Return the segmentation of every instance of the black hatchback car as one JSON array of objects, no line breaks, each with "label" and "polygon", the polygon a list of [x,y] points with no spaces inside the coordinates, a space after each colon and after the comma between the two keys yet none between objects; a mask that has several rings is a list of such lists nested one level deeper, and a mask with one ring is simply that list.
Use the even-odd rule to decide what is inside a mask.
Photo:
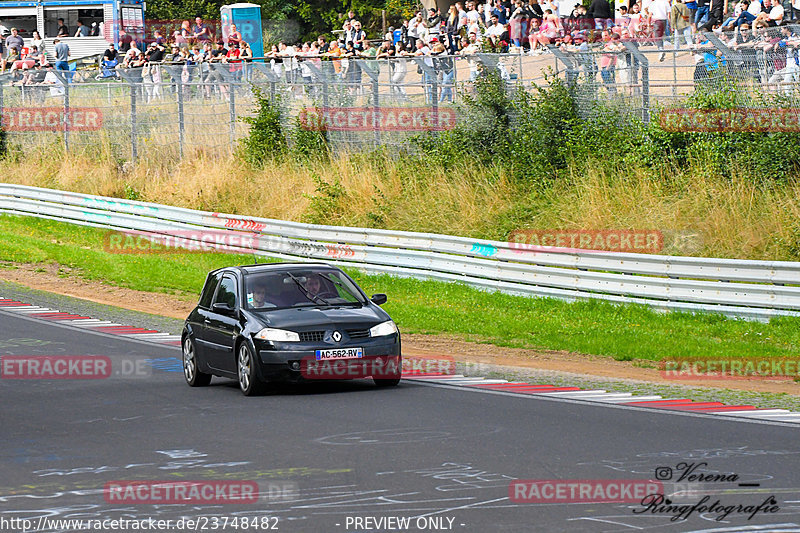
[{"label": "black hatchback car", "polygon": [[321,263],[272,263],[219,269],[208,274],[198,305],[186,320],[182,336],[184,374],[188,384],[193,387],[209,385],[212,376],[237,379],[243,393],[248,396],[262,392],[265,382],[333,379],[353,379],[371,377],[377,386],[391,386],[399,384],[401,373],[400,334],[394,322],[380,306],[388,300],[385,294],[375,294],[369,299],[356,283],[340,269]]}]

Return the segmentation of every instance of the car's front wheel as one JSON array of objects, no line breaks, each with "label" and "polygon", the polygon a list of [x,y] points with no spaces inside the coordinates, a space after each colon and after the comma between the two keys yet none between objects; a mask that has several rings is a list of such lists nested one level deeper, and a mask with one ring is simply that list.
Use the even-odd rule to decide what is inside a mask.
[{"label": "car's front wheel", "polygon": [[242,342],[239,348],[237,362],[239,387],[245,396],[252,396],[260,394],[264,389],[264,383],[260,381],[256,373],[256,363],[251,351],[246,342]]},{"label": "car's front wheel", "polygon": [[211,382],[212,375],[199,371],[196,351],[194,343],[188,334],[184,339],[183,344],[183,364],[184,374],[187,384],[192,387],[197,387],[206,386]]}]

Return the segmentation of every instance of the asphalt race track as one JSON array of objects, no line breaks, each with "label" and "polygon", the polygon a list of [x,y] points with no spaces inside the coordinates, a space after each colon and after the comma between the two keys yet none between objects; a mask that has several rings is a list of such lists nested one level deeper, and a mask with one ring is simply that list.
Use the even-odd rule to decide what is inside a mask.
[{"label": "asphalt race track", "polygon": [[[67,519],[172,520],[169,530],[321,532],[368,531],[615,531],[800,531],[800,443],[797,427],[761,421],[734,421],[712,416],[523,397],[405,381],[393,389],[376,389],[370,381],[338,382],[279,388],[262,397],[244,398],[235,382],[215,378],[209,388],[189,388],[182,377],[179,348],[101,334],[0,311],[0,355],[5,356],[104,356],[111,364],[110,376],[100,379],[16,379],[5,372],[0,380],[0,530],[75,531],[81,526],[54,522]],[[720,506],[709,512],[692,511],[688,517],[646,507],[639,502],[605,503],[545,494],[546,483],[538,485],[546,502],[510,500],[509,485],[516,480],[651,480],[658,478],[676,506],[720,500]],[[132,482],[194,482],[258,487],[253,503],[206,498],[193,504],[115,500],[108,490]],[[676,481],[681,471],[718,477]],[[772,497],[776,502],[749,518],[751,509]],[[396,520],[410,517],[407,528]]]}]

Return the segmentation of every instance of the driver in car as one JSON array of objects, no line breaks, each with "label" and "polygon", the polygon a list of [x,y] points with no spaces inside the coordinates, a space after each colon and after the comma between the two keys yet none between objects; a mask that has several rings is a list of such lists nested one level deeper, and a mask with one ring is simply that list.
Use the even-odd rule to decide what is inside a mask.
[{"label": "driver in car", "polygon": [[315,296],[326,295],[330,296],[330,293],[324,288],[322,280],[319,275],[313,274],[308,277],[305,287],[309,294],[313,297]]}]

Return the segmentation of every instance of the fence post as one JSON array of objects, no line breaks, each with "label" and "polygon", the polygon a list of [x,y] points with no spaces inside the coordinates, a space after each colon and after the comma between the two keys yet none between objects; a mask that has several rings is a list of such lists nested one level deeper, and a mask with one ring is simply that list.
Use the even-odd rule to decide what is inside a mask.
[{"label": "fence post", "polygon": [[235,142],[236,122],[235,95],[235,90],[236,88],[234,83],[230,81],[229,86],[229,93],[230,127],[230,140],[231,148],[233,148]]},{"label": "fence post", "polygon": [[649,113],[649,61],[639,49],[637,45],[630,41],[624,41],[623,44],[629,50],[641,67],[642,73],[642,119],[645,124],[649,123],[650,116]]},{"label": "fence post", "polygon": [[53,73],[60,82],[64,90],[64,94],[63,105],[64,109],[63,126],[63,135],[65,146],[65,152],[69,147],[69,135],[68,131],[69,121],[69,110],[70,106],[69,99],[69,89],[68,76],[57,70],[54,70]]},{"label": "fence post", "polygon": [[372,79],[373,105],[373,111],[372,115],[375,147],[380,147],[381,138],[379,124],[380,103],[379,96],[379,85],[377,77]]},{"label": "fence post", "polygon": [[177,75],[174,79],[175,79],[177,90],[178,116],[179,120],[179,154],[182,159],[184,155],[184,137],[185,133],[184,102],[184,89],[181,75]]},{"label": "fence post", "polygon": [[137,86],[129,80],[131,105],[131,155],[134,162],[137,158],[137,119],[136,100]]},{"label": "fence post", "polygon": [[3,80],[0,80],[0,128],[5,128],[6,124],[4,109],[4,99],[3,84]]},{"label": "fence post", "polygon": [[649,123],[650,116],[649,111],[650,104],[649,91],[649,64],[646,58],[641,64],[642,72],[642,119],[645,124]]},{"label": "fence post", "polygon": [[64,135],[63,133],[64,139],[65,151],[69,151],[69,134],[70,116],[69,112],[70,108],[70,103],[69,99],[70,93],[69,83],[64,83]]}]

